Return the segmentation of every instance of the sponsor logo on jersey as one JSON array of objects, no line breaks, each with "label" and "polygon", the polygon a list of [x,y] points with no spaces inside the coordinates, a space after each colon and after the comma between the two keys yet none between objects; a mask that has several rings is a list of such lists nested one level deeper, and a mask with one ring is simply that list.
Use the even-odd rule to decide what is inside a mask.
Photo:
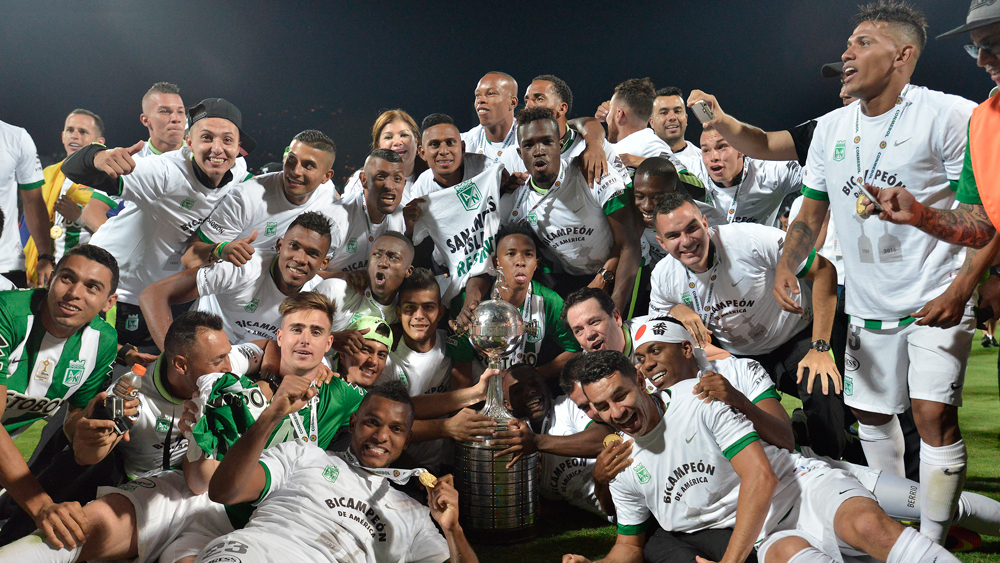
[{"label": "sponsor logo on jersey", "polygon": [[71,387],[79,384],[83,379],[86,367],[86,360],[80,360],[76,361],[70,361],[64,375],[63,384],[68,387]]},{"label": "sponsor logo on jersey", "polygon": [[327,465],[324,469],[322,473],[323,478],[331,483],[335,483],[339,475],[340,471],[336,466],[332,465]]},{"label": "sponsor logo on jersey", "polygon": [[259,305],[259,299],[254,298],[244,306],[244,310],[248,313],[254,313]]},{"label": "sponsor logo on jersey", "polygon": [[276,235],[277,227],[277,222],[266,222],[265,235],[272,236]]},{"label": "sponsor logo on jersey", "polygon": [[131,331],[136,331],[139,326],[139,319],[138,314],[127,315],[125,326],[126,330]]},{"label": "sponsor logo on jersey", "polygon": [[845,367],[847,371],[855,371],[859,369],[860,365],[859,361],[850,354],[845,354]]},{"label": "sponsor logo on jersey", "polygon": [[190,210],[192,209],[194,204],[195,204],[195,200],[190,198],[185,198],[180,204],[181,209]]},{"label": "sponsor logo on jersey", "polygon": [[65,400],[64,398],[48,398],[44,397],[40,398],[30,397],[22,393],[8,389],[6,406],[3,416],[3,420],[12,420],[29,413],[34,413],[39,414],[44,417],[53,414]]},{"label": "sponsor logo on jersey", "polygon": [[139,488],[153,489],[156,485],[153,481],[147,478],[141,478],[124,484],[119,487],[122,490],[131,492]]},{"label": "sponsor logo on jersey", "polygon": [[651,475],[642,463],[638,463],[634,468],[634,470],[641,484],[647,484],[651,479]]},{"label": "sponsor logo on jersey", "polygon": [[352,237],[348,242],[345,250],[349,253],[353,253],[357,251],[358,247],[358,241],[357,237]]},{"label": "sponsor logo on jersey", "polygon": [[834,161],[841,161],[845,159],[846,153],[846,140],[838,140],[836,143],[833,158]]},{"label": "sponsor logo on jersey", "polygon": [[455,187],[456,194],[466,211],[471,211],[479,207],[482,200],[482,193],[474,182],[470,180]]}]

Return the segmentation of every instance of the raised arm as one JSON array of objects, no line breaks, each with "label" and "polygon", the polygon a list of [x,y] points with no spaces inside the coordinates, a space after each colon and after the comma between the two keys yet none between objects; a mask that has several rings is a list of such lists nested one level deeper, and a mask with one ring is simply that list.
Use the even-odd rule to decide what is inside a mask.
[{"label": "raised arm", "polygon": [[[943,210],[925,206],[915,199],[905,188],[899,187],[881,189],[867,186],[884,210],[878,216],[883,220],[898,224],[911,225],[939,239],[949,243],[976,248],[982,248],[988,244],[997,232],[982,204],[959,203],[958,208]],[[868,213],[875,213],[874,204],[865,198]]]},{"label": "raised arm", "polygon": [[141,293],[139,297],[139,304],[146,321],[152,339],[159,349],[163,351],[165,336],[173,320],[170,305],[189,302],[199,297],[197,282],[198,269],[187,269],[162,279],[147,286]]},{"label": "raised arm", "polygon": [[614,238],[615,247],[619,253],[619,259],[615,274],[615,283],[612,297],[619,311],[629,311],[637,273],[641,260],[641,239],[642,233],[641,222],[638,217],[638,210],[632,205],[626,205],[607,216]]},{"label": "raised arm", "polygon": [[689,108],[699,101],[705,101],[714,114],[716,119],[706,123],[713,126],[734,149],[752,158],[764,160],[798,160],[793,137],[789,131],[785,130],[773,132],[766,132],[757,127],[742,122],[724,112],[714,96],[699,90],[693,90],[689,95],[687,104]]}]

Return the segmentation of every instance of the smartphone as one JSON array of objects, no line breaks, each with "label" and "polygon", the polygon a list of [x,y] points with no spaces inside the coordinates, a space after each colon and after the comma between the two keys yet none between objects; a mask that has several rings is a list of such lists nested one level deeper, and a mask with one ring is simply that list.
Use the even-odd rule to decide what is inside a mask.
[{"label": "smartphone", "polygon": [[701,123],[706,123],[714,119],[714,113],[711,109],[706,101],[702,100],[698,100],[692,107],[695,114]]}]

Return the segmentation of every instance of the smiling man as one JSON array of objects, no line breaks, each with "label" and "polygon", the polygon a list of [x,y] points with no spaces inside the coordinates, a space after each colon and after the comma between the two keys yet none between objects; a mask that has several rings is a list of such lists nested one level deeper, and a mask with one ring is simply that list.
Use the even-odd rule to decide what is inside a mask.
[{"label": "smiling man", "polygon": [[330,248],[338,248],[342,242],[343,208],[336,203],[335,190],[331,181],[336,153],[335,143],[321,131],[305,129],[294,137],[284,157],[282,171],[254,177],[242,183],[225,197],[202,225],[196,230],[197,238],[184,255],[185,267],[197,267],[210,262],[213,256],[240,266],[246,263],[256,250],[274,251],[276,242],[296,218],[307,212],[319,212],[333,220]]},{"label": "smiling man", "polygon": [[419,156],[427,162],[429,169],[421,173],[410,192],[411,198],[415,199],[445,188],[451,187],[480,174],[493,162],[486,154],[470,151],[450,116],[438,112],[425,117],[421,124],[421,143],[418,149]]},{"label": "smiling man", "polygon": [[80,505],[57,507],[31,474],[11,438],[33,422],[52,414],[66,401],[70,406],[64,430],[71,440],[76,428],[75,423],[86,406],[109,381],[117,348],[114,330],[97,315],[112,308],[117,298],[118,268],[116,260],[106,250],[90,245],[82,245],[69,250],[55,270],[52,283],[48,289],[0,292],[0,372],[7,400],[0,414],[4,429],[0,432],[0,482],[14,499],[40,527],[50,541],[57,545],[83,540],[88,529]]},{"label": "smiling man", "polygon": [[476,87],[474,105],[480,124],[461,135],[461,139],[469,153],[484,155],[488,162],[492,164],[498,161],[504,152],[517,150],[517,121],[514,115],[514,110],[518,104],[518,84],[511,75],[498,71],[491,71],[482,77]]},{"label": "smiling man", "polygon": [[257,144],[241,130],[242,122],[240,110],[229,102],[219,98],[208,98],[190,110],[191,127],[185,148],[153,158],[132,159],[144,143],[127,148],[108,149],[98,144],[87,145],[64,162],[62,171],[72,180],[120,197],[131,204],[101,228],[92,240],[93,244],[106,249],[119,259],[121,264],[121,300],[109,318],[118,332],[120,343],[147,347],[153,344],[138,304],[139,293],[149,285],[182,269],[181,256],[189,239],[233,185],[247,177],[245,161],[239,157],[240,151],[251,152]]},{"label": "smiling man", "polygon": [[141,294],[139,300],[154,342],[162,349],[165,336],[173,320],[171,306],[211,295],[216,297],[226,333],[232,343],[237,344],[255,340],[275,338],[281,319],[279,307],[285,298],[302,291],[309,291],[322,281],[316,274],[327,264],[331,225],[326,216],[316,212],[306,212],[296,217],[282,237],[277,239],[275,252],[255,253],[243,267],[227,262],[219,262],[203,268],[191,268],[170,276],[148,286]]},{"label": "smiling man", "polygon": [[624,354],[633,359],[634,349],[630,327],[636,322],[641,322],[642,316],[627,320],[623,320],[613,301],[605,291],[594,288],[583,288],[570,294],[563,303],[563,319],[584,352],[593,352],[601,350],[613,350]]}]

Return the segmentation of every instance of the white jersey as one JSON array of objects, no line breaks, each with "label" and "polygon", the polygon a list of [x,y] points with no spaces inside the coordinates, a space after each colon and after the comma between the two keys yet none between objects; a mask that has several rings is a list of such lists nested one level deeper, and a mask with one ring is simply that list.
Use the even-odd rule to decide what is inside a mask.
[{"label": "white jersey", "polygon": [[787,195],[800,192],[802,182],[801,168],[797,161],[765,161],[744,157],[744,168],[739,177],[743,180],[731,187],[721,187],[712,180],[704,163],[692,171],[705,185],[707,198],[714,206],[717,212],[731,223],[748,222],[771,226],[775,225],[782,202]]},{"label": "white jersey", "polygon": [[515,117],[512,123],[511,127],[501,142],[494,143],[487,138],[485,129],[482,125],[478,125],[468,131],[461,134],[461,138],[465,145],[465,152],[484,155],[490,164],[494,164],[500,161],[503,154],[512,154],[517,155],[517,149],[519,145],[517,132],[518,123]]},{"label": "white jersey", "polygon": [[689,141],[685,140],[685,147],[679,151],[673,152],[674,157],[683,165],[686,170],[695,174],[701,169],[702,163],[702,152],[700,147]]},{"label": "white jersey", "polygon": [[[462,182],[470,180],[484,172],[487,168],[492,167],[495,163],[491,161],[485,156],[481,154],[465,152],[462,159],[463,173]],[[416,199],[441,190],[446,189],[436,181],[432,170],[426,170],[417,177],[410,194],[411,199]],[[403,202],[404,206],[410,200],[404,200]]]},{"label": "white jersey", "polygon": [[[582,135],[577,134],[574,130],[568,129],[563,138],[563,146],[560,157],[562,167],[572,166],[575,158],[583,153],[586,148],[586,142]],[[630,185],[631,180],[627,169],[613,145],[604,138],[602,145],[608,164],[609,173],[617,174],[623,182]],[[527,172],[523,160],[516,151],[510,151],[501,157],[500,161],[510,173]]]},{"label": "white jersey", "polygon": [[[343,193],[343,199],[356,196],[364,193],[364,187],[361,182],[360,177],[361,169],[357,169],[350,177],[345,185]],[[400,205],[400,208],[413,198],[411,193],[417,177],[416,173],[410,176],[405,178],[405,182]]]},{"label": "white jersey", "polygon": [[[408,347],[405,340],[401,338],[395,350],[391,352],[385,368],[376,385],[394,379],[400,381],[406,386],[411,397],[449,392],[453,361],[446,356],[447,334],[445,330],[437,329],[434,346],[429,352],[417,352]],[[406,450],[419,466],[433,470],[440,467],[446,462],[451,450],[450,440],[445,439],[423,442],[411,442]]]},{"label": "white jersey", "polygon": [[380,223],[372,223],[368,214],[364,193],[360,192],[349,196],[345,194],[339,205],[341,209],[332,213],[342,233],[338,238],[342,243],[333,253],[331,260],[326,269],[333,272],[360,270],[367,268],[371,246],[376,239],[387,231],[396,231],[401,233],[405,230],[405,226],[402,212],[403,206],[397,207],[394,213],[384,217]]},{"label": "white jersey", "polygon": [[462,182],[451,189],[437,191],[425,197],[425,202],[420,205],[422,212],[414,227],[413,242],[419,245],[428,235],[435,243],[435,258],[447,265],[449,276],[442,288],[442,298],[446,303],[463,291],[468,278],[481,274],[494,272],[492,261],[494,250],[494,237],[500,225],[502,215],[497,213],[500,203],[500,185],[504,168],[497,163],[472,179]]},{"label": "white jersey", "polygon": [[[804,284],[800,284],[800,293],[792,297],[806,312],[802,315],[790,313],[782,309],[772,294],[776,266],[781,256],[785,233],[776,228],[753,224],[732,224],[709,229],[709,237],[716,250],[706,273],[694,273],[673,257],[659,261],[651,276],[650,311],[667,314],[677,304],[685,304],[701,316],[706,326],[719,340],[724,349],[734,354],[753,355],[768,353],[786,342],[793,336],[808,326],[812,319],[811,291]],[[812,259],[800,266],[799,273],[809,270]]]},{"label": "white jersey", "polygon": [[[649,128],[644,128],[620,140],[612,145],[618,155],[627,154],[644,158],[661,157],[668,159],[674,166],[679,173],[689,171],[685,163],[676,157],[668,144],[660,138]],[[635,168],[627,168],[630,177],[634,176]]]},{"label": "white jersey", "polygon": [[[963,250],[907,225],[895,225],[874,217],[864,221],[857,215],[856,204],[860,191],[857,177],[865,176],[879,151],[880,141],[894,120],[894,126],[871,182],[877,188],[904,187],[923,205],[936,209],[953,209],[957,204],[949,181],[957,181],[963,166],[967,124],[976,104],[963,98],[919,87],[911,87],[905,93],[905,108],[895,121],[896,107],[879,116],[869,117],[859,111],[859,101],[830,112],[817,120],[804,175],[804,196],[828,201],[840,236],[846,272],[847,297],[845,309],[855,322],[867,320],[880,321],[881,328],[892,328],[943,292],[964,257]],[[861,158],[862,174],[857,171],[857,153]]]},{"label": "white jersey", "polygon": [[[283,172],[279,171],[250,178],[235,187],[220,203],[197,231],[200,240],[212,244],[248,237],[256,230],[257,236],[252,245],[255,249],[273,251],[278,239],[283,237],[289,226],[300,214],[311,211],[325,215],[328,219],[342,221],[343,213],[334,195],[334,188],[331,182],[324,182],[313,192],[305,203],[298,205],[290,203],[284,193]],[[330,252],[344,244],[338,237],[345,228],[335,223],[331,231]]]},{"label": "white jersey", "polygon": [[512,222],[526,219],[542,242],[541,253],[554,267],[555,271],[578,275],[596,274],[611,255],[614,237],[607,219],[608,215],[632,203],[621,176],[612,170],[592,187],[588,186],[586,180],[575,164],[563,161],[556,180],[545,193],[538,191],[531,180],[501,201],[500,216]]},{"label": "white jersey", "polygon": [[650,268],[655,267],[663,258],[668,255],[656,239],[657,235],[655,229],[645,228],[643,234],[641,241],[641,250],[644,266]]},{"label": "white jersey", "polygon": [[[721,402],[705,403],[691,392],[697,380],[690,379],[679,382],[667,390],[654,395],[662,400],[665,410],[657,426],[644,436],[633,436],[632,464],[611,481],[610,488],[617,512],[619,533],[634,535],[643,531],[651,515],[663,529],[672,532],[692,532],[707,529],[732,528],[735,524],[740,480],[729,460],[760,438],[744,414]],[[802,476],[816,469],[830,468],[824,464],[761,442],[779,482],[758,539],[764,539],[798,502],[801,489],[795,482]]]},{"label": "white jersey", "polygon": [[[541,456],[541,493],[547,498],[555,500],[564,500],[577,507],[604,516],[596,496],[592,472],[595,460],[591,458],[561,456],[544,452]],[[568,396],[563,395],[553,401],[551,412],[542,422],[542,433],[555,436],[569,436],[584,431],[592,421]]]},{"label": "white jersey", "polygon": [[[138,419],[129,431],[130,440],[121,442],[116,446],[123,452],[124,470],[131,480],[171,468],[180,468],[189,443],[177,426],[184,411],[183,400],[175,397],[165,388],[166,366],[163,355],[160,355],[142,380],[143,385],[138,389],[140,401]],[[169,449],[166,467],[164,467],[164,448]]]},{"label": "white jersey", "polygon": [[25,129],[0,121],[0,207],[5,217],[3,229],[0,233],[0,272],[24,270],[24,259],[18,226],[18,190],[39,189],[44,183],[43,170],[39,160],[34,142]]},{"label": "white jersey", "polygon": [[[755,404],[766,398],[773,398],[780,401],[780,396],[777,392],[769,375],[760,363],[754,360],[731,356],[709,362],[709,366],[711,370],[721,375],[753,403]],[[704,374],[703,370],[698,376],[699,378]]]},{"label": "white jersey", "polygon": [[353,321],[363,316],[371,316],[383,318],[390,325],[397,322],[396,307],[398,300],[398,294],[391,303],[384,305],[376,301],[369,287],[363,292],[358,294],[345,280],[338,278],[329,278],[315,285],[311,290],[322,294],[329,298],[336,306],[336,312],[331,329],[332,333],[345,330]]},{"label": "white jersey", "polygon": [[138,159],[133,173],[123,176],[122,199],[131,203],[118,215],[109,219],[94,235],[91,243],[107,250],[118,259],[120,270],[119,301],[137,305],[139,293],[149,285],[183,269],[181,259],[189,239],[231,188],[247,175],[245,161],[239,159],[229,173],[233,179],[218,187],[206,187],[195,173],[191,152],[185,148],[153,158]]},{"label": "white jersey", "polygon": [[403,493],[392,488],[388,479],[351,464],[340,455],[327,452],[314,446],[295,441],[283,443],[264,451],[260,461],[268,477],[264,492],[247,526],[238,533],[265,538],[270,560],[309,561],[400,562],[441,563],[449,558],[449,550],[445,539],[434,525],[428,508]]},{"label": "white jersey", "polygon": [[[828,260],[836,267],[837,275],[838,285],[844,285],[845,281],[845,271],[843,255],[834,220],[831,214],[828,220],[825,240],[821,248],[818,249],[818,253]],[[792,202],[789,212],[788,226],[792,224],[801,210],[804,196],[800,196]]]},{"label": "white jersey", "polygon": [[[216,297],[223,326],[231,343],[237,344],[260,339],[276,339],[276,331],[280,328],[282,316],[279,311],[279,304],[288,297],[279,290],[272,275],[281,275],[274,271],[277,267],[277,255],[273,252],[259,251],[252,256],[251,260],[241,267],[228,262],[218,262],[198,270],[196,279],[198,292],[201,297],[212,295]],[[303,284],[301,291],[310,291],[322,281],[318,275]]]}]

